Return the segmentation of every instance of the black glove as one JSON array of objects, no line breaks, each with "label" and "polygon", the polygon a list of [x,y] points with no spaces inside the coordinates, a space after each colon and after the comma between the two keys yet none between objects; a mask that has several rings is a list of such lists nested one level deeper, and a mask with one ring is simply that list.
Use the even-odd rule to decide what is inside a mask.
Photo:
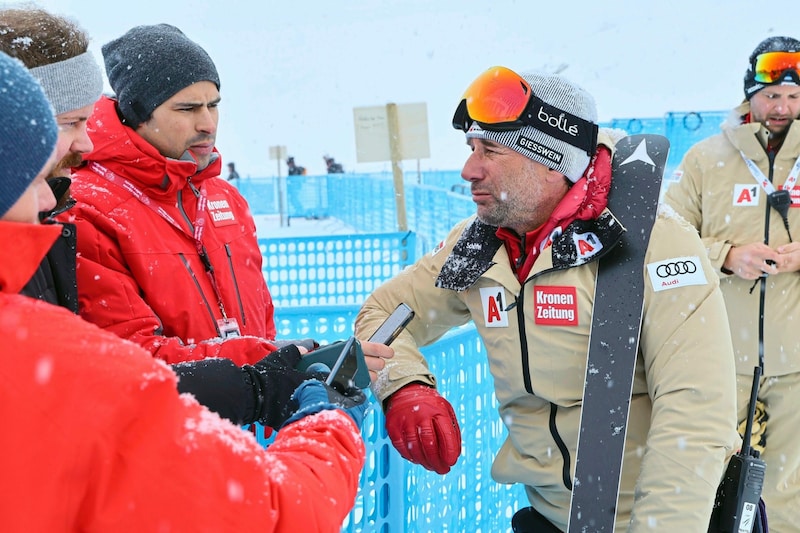
[{"label": "black glove", "polygon": [[321,375],[303,372],[295,369],[301,358],[298,348],[292,344],[283,347],[277,351],[270,354],[252,366],[246,365],[242,367],[244,371],[248,372],[254,384],[254,390],[256,405],[257,420],[264,425],[278,430],[297,408],[297,404],[291,401],[292,396],[296,389],[305,381],[311,378],[324,379]]},{"label": "black glove", "polygon": [[254,380],[250,374],[226,358],[212,358],[176,364],[171,366],[178,377],[178,392],[193,394],[198,402],[225,418],[239,425],[247,424],[257,421],[259,412],[256,408],[259,403],[254,392]]},{"label": "black glove", "polygon": [[178,392],[193,394],[198,402],[225,418],[240,426],[258,421],[277,429],[295,408],[289,405],[292,394],[301,383],[310,378],[325,379],[321,374],[311,374],[294,370],[301,357],[296,345],[288,345],[272,353],[254,365],[238,366],[227,358],[213,358],[176,364],[171,367],[178,377]]}]

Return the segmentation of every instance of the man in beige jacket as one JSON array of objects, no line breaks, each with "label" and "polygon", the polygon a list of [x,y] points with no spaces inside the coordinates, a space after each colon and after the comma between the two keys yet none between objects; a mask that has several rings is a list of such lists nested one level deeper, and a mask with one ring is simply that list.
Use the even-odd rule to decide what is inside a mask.
[{"label": "man in beige jacket", "polygon": [[763,367],[753,445],[767,465],[763,494],[772,533],[797,532],[800,516],[800,397],[800,246],[792,237],[800,237],[800,188],[796,182],[800,170],[800,41],[787,37],[769,37],[753,50],[744,80],[745,101],[732,112],[719,134],[700,142],[688,151],[676,172],[677,182],[670,186],[664,199],[698,229],[716,273],[720,274],[732,335],[738,382],[738,414],[742,431],[756,365]]},{"label": "man in beige jacket", "polygon": [[[598,130],[595,100],[584,90],[561,77],[539,73],[519,74],[497,66],[473,81],[456,113],[453,126],[464,131],[471,151],[461,175],[469,183],[478,214],[458,224],[437,248],[373,292],[356,318],[356,335],[365,339],[401,301],[415,309],[416,316],[392,345],[395,353],[372,387],[385,409],[387,431],[402,457],[444,475],[457,460],[461,450],[460,429],[450,403],[435,391],[436,381],[418,348],[436,341],[450,329],[473,321],[485,346],[500,411],[509,435],[495,457],[491,476],[500,483],[523,483],[531,506],[515,517],[515,530],[526,531],[523,516],[553,532],[567,528],[599,258],[615,247],[625,230],[606,206],[610,183],[613,140],[607,130]],[[705,532],[724,464],[737,443],[735,428],[735,379],[730,336],[718,279],[693,228],[668,211],[657,216],[644,263],[653,267],[682,259],[698,269],[693,275],[674,273],[667,290],[645,270],[644,322],[635,373],[617,517],[617,531],[646,532],[658,531]],[[456,367],[476,363],[455,359],[450,363]]]}]

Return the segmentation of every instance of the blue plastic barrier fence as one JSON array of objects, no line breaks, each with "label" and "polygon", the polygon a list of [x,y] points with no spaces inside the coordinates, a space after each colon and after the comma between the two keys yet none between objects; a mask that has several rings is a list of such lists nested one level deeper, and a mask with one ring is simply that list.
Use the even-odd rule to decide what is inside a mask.
[{"label": "blue plastic barrier fence", "polygon": [[[475,328],[469,325],[453,331],[423,351],[438,382],[438,390],[454,407],[462,432],[462,453],[457,463],[447,475],[441,476],[402,459],[392,445],[384,429],[384,417],[376,403],[369,413],[362,430],[368,452],[354,509],[341,528],[344,533],[378,532],[385,533],[417,532],[422,533],[456,532],[493,533],[510,531],[510,520],[516,510],[528,504],[521,487],[497,484],[490,477],[491,463],[506,434],[498,414],[492,379],[486,364],[484,348]],[[312,337],[324,343],[342,340],[352,333],[352,324],[359,306],[331,306],[299,309],[279,309],[276,313],[280,338]]]},{"label": "blue plastic barrier fence", "polygon": [[416,237],[413,232],[398,232],[288,238],[258,239],[264,261],[262,268],[276,308],[360,304],[379,285],[413,262],[415,257]]}]

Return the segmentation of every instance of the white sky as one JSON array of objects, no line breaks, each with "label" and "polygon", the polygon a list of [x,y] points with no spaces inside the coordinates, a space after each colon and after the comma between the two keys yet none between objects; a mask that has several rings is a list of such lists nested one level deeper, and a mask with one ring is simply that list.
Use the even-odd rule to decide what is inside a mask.
[{"label": "white sky", "polygon": [[[589,90],[597,101],[601,121],[632,117],[659,117],[670,111],[727,110],[742,101],[742,79],[748,56],[759,41],[773,34],[799,37],[796,0],[754,1],[670,0],[666,1],[528,0],[313,0],[137,0],[119,3],[96,0],[39,0],[38,6],[76,19],[92,38],[91,50],[102,63],[100,46],[136,25],[166,22],[176,26],[208,51],[220,71],[222,103],[217,145],[225,161],[234,161],[242,177],[276,175],[278,162],[269,159],[269,146],[283,145],[310,174],[324,173],[323,153],[332,155],[349,171],[391,170],[388,163],[357,164],[352,108],[423,102],[427,104],[431,158],[419,161],[420,169],[459,170],[468,153],[461,133],[450,128],[453,111],[464,89],[481,71],[498,64],[517,70],[535,69],[556,70]],[[404,161],[404,169],[416,170],[418,161]]]}]

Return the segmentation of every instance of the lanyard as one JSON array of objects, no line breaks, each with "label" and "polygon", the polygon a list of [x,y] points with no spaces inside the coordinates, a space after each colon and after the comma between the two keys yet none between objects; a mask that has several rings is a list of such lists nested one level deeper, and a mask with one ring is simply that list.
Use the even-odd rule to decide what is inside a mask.
[{"label": "lanyard", "polygon": [[[760,185],[765,192],[769,195],[776,191],[774,186],[753,161],[745,156],[744,152],[740,150],[740,153],[751,174]],[[782,189],[790,192],[794,189],[798,176],[800,173],[800,157],[798,157],[793,166],[782,188]]]},{"label": "lanyard", "polygon": [[207,195],[204,183],[200,189],[197,204],[197,213],[191,234],[159,205],[154,202],[148,195],[133,183],[96,162],[92,160],[89,164],[90,169],[98,175],[128,191],[138,200],[182,233],[190,237],[193,241],[199,256],[203,263],[217,300],[223,319],[227,320],[227,316],[217,282],[214,269],[211,264],[202,242],[202,238],[207,220]]}]

